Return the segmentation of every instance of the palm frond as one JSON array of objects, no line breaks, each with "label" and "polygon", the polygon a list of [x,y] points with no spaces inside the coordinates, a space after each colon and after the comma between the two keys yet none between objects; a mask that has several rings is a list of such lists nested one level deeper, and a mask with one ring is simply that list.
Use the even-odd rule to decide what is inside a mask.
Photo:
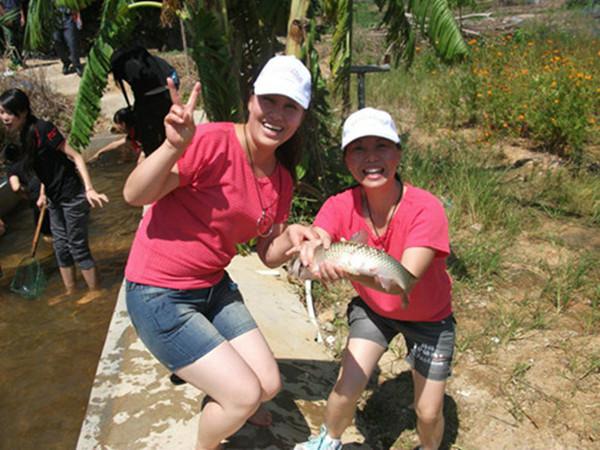
[{"label": "palm frond", "polygon": [[53,24],[54,10],[53,2],[42,0],[32,0],[29,2],[27,19],[24,36],[24,47],[29,50],[47,51],[52,45],[52,35],[53,27],[47,24]]},{"label": "palm frond", "polygon": [[89,52],[86,66],[80,84],[71,125],[71,133],[69,137],[69,143],[75,148],[79,150],[89,144],[94,124],[100,113],[100,103],[110,70],[110,59],[115,49],[122,45],[130,34],[137,19],[137,15],[128,10],[129,0],[106,0],[103,9],[99,34],[96,38],[92,47]]},{"label": "palm frond", "polygon": [[231,29],[229,46],[231,50],[231,54],[239,69],[239,73],[233,77],[238,79],[239,91],[242,99],[247,99],[252,90],[251,84],[257,71],[275,51],[278,44],[276,37],[279,31],[285,33],[285,28],[287,21],[287,17],[281,15],[281,4],[275,4],[261,0],[240,0],[236,2],[230,2],[231,7],[229,17],[231,24]]},{"label": "palm frond", "polygon": [[[408,67],[412,63],[414,56],[416,41],[416,29],[427,36],[428,40],[440,58],[447,62],[458,60],[468,55],[468,48],[463,39],[458,25],[455,21],[451,10],[446,0],[375,0],[380,9],[385,9],[382,24],[387,28],[386,40],[395,64],[398,65],[400,61],[404,61]],[[413,24],[409,19],[411,13]]]},{"label": "palm frond", "polygon": [[451,10],[446,0],[410,0],[409,9],[413,14],[417,25],[428,37],[429,41],[442,59],[449,62],[465,57],[469,52]]},{"label": "palm frond", "polygon": [[412,63],[414,56],[415,49],[416,35],[406,15],[404,0],[393,0],[389,1],[379,0],[376,3],[380,9],[385,8],[382,24],[386,25],[386,44],[389,51],[393,58],[393,62],[396,66],[403,60],[408,67]]},{"label": "palm frond", "polygon": [[[96,1],[97,0],[55,0],[56,6],[63,6],[71,9],[75,11],[80,11]],[[45,0],[40,0],[43,1]]]},{"label": "palm frond", "polygon": [[204,107],[210,120],[240,120],[243,108],[240,101],[239,88],[237,81],[239,70],[239,61],[232,57],[229,45],[229,35],[225,29],[220,15],[224,11],[216,11],[207,7],[190,8],[190,23],[193,36],[192,52],[202,84]]},{"label": "palm frond", "polygon": [[336,26],[332,38],[332,53],[330,63],[331,72],[333,81],[333,89],[335,93],[344,95],[345,102],[348,101],[349,94],[350,69],[352,54],[352,0],[341,0],[337,2],[336,13]]},{"label": "palm frond", "polygon": [[309,9],[308,31],[305,41],[301,57],[311,72],[312,86],[311,104],[301,128],[304,139],[304,154],[301,162],[297,169],[297,177],[299,181],[297,196],[309,200],[309,204],[320,205],[325,200],[326,196],[339,189],[341,184],[340,180],[346,172],[344,168],[336,136],[338,128],[330,107],[328,85],[321,71],[320,64],[321,58],[316,48],[316,44],[320,39],[316,18],[312,15],[315,11],[316,5]]},{"label": "palm frond", "polygon": [[19,15],[20,14],[18,9],[14,9],[0,16],[0,26],[4,27],[11,23],[14,19],[16,19]]}]

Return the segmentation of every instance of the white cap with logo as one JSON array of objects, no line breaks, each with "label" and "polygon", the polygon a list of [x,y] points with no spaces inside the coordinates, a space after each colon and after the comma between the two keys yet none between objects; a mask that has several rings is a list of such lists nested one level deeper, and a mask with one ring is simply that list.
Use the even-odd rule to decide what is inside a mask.
[{"label": "white cap with logo", "polygon": [[300,60],[293,56],[289,55],[279,55],[271,58],[262,69],[254,84],[254,93],[257,95],[265,95],[274,94],[287,96],[301,105],[303,109],[307,109],[310,103],[311,97],[311,76],[309,71]]},{"label": "white cap with logo", "polygon": [[397,144],[401,142],[394,122],[391,116],[387,112],[369,107],[358,110],[351,114],[345,121],[343,126],[342,141],[342,149],[344,149],[348,144],[357,139],[367,136],[372,136],[381,137],[389,140]]}]

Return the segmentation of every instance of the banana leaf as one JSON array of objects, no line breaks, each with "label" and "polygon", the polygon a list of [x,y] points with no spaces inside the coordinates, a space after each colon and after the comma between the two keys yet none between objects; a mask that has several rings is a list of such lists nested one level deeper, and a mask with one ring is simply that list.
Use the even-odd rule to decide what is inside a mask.
[{"label": "banana leaf", "polygon": [[88,55],[87,63],[80,84],[71,125],[71,132],[69,138],[69,144],[79,151],[89,144],[94,125],[99,115],[102,95],[107,83],[110,67],[110,59],[113,52],[125,42],[132,32],[138,16],[129,11],[130,2],[126,0],[106,0],[103,9],[100,30]]},{"label": "banana leaf", "polygon": [[[382,23],[386,28],[386,40],[396,66],[403,60],[408,67],[412,63],[417,39],[415,31],[418,30],[425,35],[439,57],[446,62],[451,62],[459,60],[467,56],[469,51],[446,0],[376,0],[378,7],[385,10]],[[408,14],[412,14],[413,23],[408,19]]]},{"label": "banana leaf", "polygon": [[[80,11],[96,1],[98,0],[54,0],[56,6],[63,6],[71,9],[75,11]],[[41,0],[43,1],[50,2],[50,0]]]},{"label": "banana leaf", "polygon": [[191,28],[193,36],[192,52],[202,84],[202,95],[207,115],[211,121],[222,120],[239,120],[242,116],[243,106],[240,100],[239,88],[236,77],[238,73],[239,62],[231,54],[228,38],[228,34],[218,13],[207,8],[191,9]]},{"label": "banana leaf", "polygon": [[36,0],[31,0],[28,7],[28,12],[26,25],[24,35],[24,48],[30,50],[47,51],[52,45],[52,35],[53,27],[47,25],[53,23],[54,9],[52,1]]}]

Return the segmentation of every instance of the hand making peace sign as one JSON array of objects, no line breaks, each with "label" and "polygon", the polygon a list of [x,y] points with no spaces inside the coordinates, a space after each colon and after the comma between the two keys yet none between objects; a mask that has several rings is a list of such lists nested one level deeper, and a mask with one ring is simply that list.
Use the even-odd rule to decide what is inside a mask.
[{"label": "hand making peace sign", "polygon": [[200,91],[200,83],[196,82],[185,105],[181,101],[179,94],[172,79],[168,77],[167,84],[172,103],[169,113],[165,117],[164,121],[166,136],[168,143],[182,153],[191,141],[195,130],[195,126],[193,118],[193,114]]}]

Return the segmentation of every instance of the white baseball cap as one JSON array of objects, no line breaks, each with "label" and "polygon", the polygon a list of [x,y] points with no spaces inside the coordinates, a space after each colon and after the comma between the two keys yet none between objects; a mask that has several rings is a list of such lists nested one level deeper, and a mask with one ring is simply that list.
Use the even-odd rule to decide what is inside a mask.
[{"label": "white baseball cap", "polygon": [[398,135],[396,126],[391,116],[387,112],[369,107],[358,110],[351,114],[345,121],[343,126],[342,141],[342,149],[355,140],[367,136],[375,136],[385,138],[397,144],[401,143]]},{"label": "white baseball cap", "polygon": [[279,55],[271,58],[262,69],[254,84],[254,93],[257,95],[263,95],[274,94],[287,96],[301,105],[303,109],[307,109],[310,103],[311,97],[311,75],[309,71],[300,60],[291,55]]}]

